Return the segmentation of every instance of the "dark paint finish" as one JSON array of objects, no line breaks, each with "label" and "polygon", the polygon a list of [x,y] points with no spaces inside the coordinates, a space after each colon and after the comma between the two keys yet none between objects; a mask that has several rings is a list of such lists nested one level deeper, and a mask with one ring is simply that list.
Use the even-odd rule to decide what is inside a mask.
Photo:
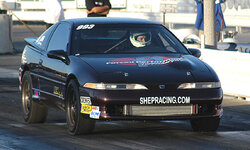
[{"label": "dark paint finish", "polygon": [[[22,63],[21,67],[24,72],[29,70],[32,77],[34,92],[39,92],[39,97],[38,101],[46,105],[64,110],[65,101],[65,93],[67,85],[70,79],[74,79],[79,83],[80,95],[90,97],[93,104],[103,106],[114,104],[124,105],[139,104],[140,97],[155,96],[191,96],[191,104],[196,104],[211,103],[219,106],[222,102],[222,88],[215,89],[189,90],[179,90],[175,89],[182,83],[203,82],[218,82],[219,80],[212,68],[197,58],[201,55],[199,50],[189,49],[189,51],[185,48],[190,55],[184,54],[147,53],[131,54],[97,54],[71,55],[72,33],[68,34],[66,38],[69,40],[66,44],[61,41],[56,42],[52,49],[48,49],[51,38],[58,31],[61,26],[65,25],[65,30],[69,29],[73,31],[75,27],[84,24],[117,24],[142,25],[149,24],[159,26],[163,26],[158,23],[145,20],[135,19],[105,18],[86,18],[82,19],[73,19],[60,22],[53,26],[37,39],[33,38],[25,39],[28,45],[24,48],[22,59]],[[130,90],[126,91],[98,90],[83,88],[83,84],[88,83],[135,83],[145,85],[150,90]],[[156,62],[159,59],[163,59],[165,63],[155,64],[148,64],[144,62],[150,59]],[[190,116],[176,117],[176,119],[190,119]],[[158,119],[172,119],[175,117],[155,117]],[[166,89],[158,89],[159,85],[165,85]],[[127,119],[122,117],[113,116],[114,119]],[[221,116],[216,113],[209,116]],[[111,115],[106,119],[112,119]],[[140,117],[134,117],[134,119],[139,119]],[[63,50],[61,45],[65,45]],[[146,118],[141,117],[141,119],[148,119]],[[128,118],[133,120],[133,117]],[[59,48],[57,49],[57,44]]]},{"label": "dark paint finish", "polygon": [[[153,54],[149,55],[145,54],[130,54],[114,55],[85,55],[80,58],[85,62],[91,65],[92,68],[97,71],[100,76],[98,82],[102,82],[125,83],[134,83],[132,82],[141,83],[156,83],[161,84],[159,83],[174,82],[178,82],[182,83],[195,82],[199,80],[206,81],[214,81],[215,79],[214,75],[212,75],[208,67],[200,60],[192,56],[186,55],[173,55]],[[131,65],[130,63],[126,65],[122,64],[121,65],[122,59],[128,58],[139,59],[152,58],[153,56],[160,57],[164,57],[181,59],[181,61],[177,61],[175,62],[162,65],[146,66],[140,67],[140,63]],[[111,64],[110,61],[120,59],[121,60],[120,64]],[[126,77],[121,75],[121,74],[125,72],[129,74]],[[187,72],[191,72],[191,75],[187,75]],[[218,78],[215,80],[219,81]],[[193,73],[195,75],[195,79],[194,77]]]}]

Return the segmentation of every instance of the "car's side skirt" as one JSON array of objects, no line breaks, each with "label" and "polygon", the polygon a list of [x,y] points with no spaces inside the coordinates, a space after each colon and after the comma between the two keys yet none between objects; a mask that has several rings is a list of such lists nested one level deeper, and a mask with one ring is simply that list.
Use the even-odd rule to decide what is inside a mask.
[{"label": "car's side skirt", "polygon": [[64,85],[67,85],[63,82],[58,81],[53,79],[42,76],[38,74],[34,73],[31,72],[31,75],[36,76],[40,78],[42,78],[49,81],[59,84],[66,86]]},{"label": "car's side skirt", "polygon": [[[46,96],[48,95],[53,98],[53,97],[57,98],[61,100],[64,100],[64,91],[66,84],[63,82],[49,78],[35,73],[31,73],[32,76],[38,78],[39,82],[39,87],[33,87],[38,91],[44,94],[41,95],[41,99],[45,98],[49,98]],[[53,86],[49,86],[46,88],[40,88],[42,87],[41,82],[42,80],[51,83],[51,85],[55,85],[52,87]],[[45,85],[42,86],[45,87]],[[44,85],[44,82],[43,83]],[[42,96],[43,95],[45,96]]]},{"label": "car's side skirt", "polygon": [[40,103],[48,106],[51,107],[61,110],[65,110],[65,105],[64,98],[60,96],[53,94],[50,93],[45,91],[34,88],[32,89],[33,91],[33,97],[32,95],[33,100],[37,102],[38,103]]},{"label": "car's side skirt", "polygon": [[56,95],[57,94],[54,94],[44,91],[34,88],[31,90],[35,91],[32,93],[34,93],[33,98],[35,97],[36,99],[40,99],[40,96],[35,95],[36,92],[41,93],[52,96],[58,98],[62,100],[64,100],[64,97]]}]

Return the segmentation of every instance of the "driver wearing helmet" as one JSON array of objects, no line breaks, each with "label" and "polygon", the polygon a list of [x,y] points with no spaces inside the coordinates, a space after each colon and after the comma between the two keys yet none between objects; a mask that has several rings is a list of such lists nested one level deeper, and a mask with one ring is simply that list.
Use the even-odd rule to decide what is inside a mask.
[{"label": "driver wearing helmet", "polygon": [[131,32],[130,35],[130,40],[133,46],[138,47],[143,47],[147,46],[151,44],[151,32]]}]

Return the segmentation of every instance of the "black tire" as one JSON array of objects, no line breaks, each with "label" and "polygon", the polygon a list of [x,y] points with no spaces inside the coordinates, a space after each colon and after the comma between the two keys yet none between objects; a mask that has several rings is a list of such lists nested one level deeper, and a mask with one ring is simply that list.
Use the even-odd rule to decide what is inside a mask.
[{"label": "black tire", "polygon": [[66,116],[67,126],[69,134],[74,135],[87,134],[92,132],[95,126],[95,120],[82,116],[84,115],[80,113],[81,109],[79,90],[79,89],[78,85],[75,80],[70,80],[70,82],[68,83],[66,95]]},{"label": "black tire", "polygon": [[48,112],[48,108],[47,107],[42,105],[35,102],[34,101],[32,97],[33,93],[32,87],[33,88],[31,76],[29,71],[25,71],[22,81],[22,92],[21,90],[22,96],[22,106],[24,114],[24,118],[25,122],[30,123],[44,123],[46,120]]},{"label": "black tire", "polygon": [[206,118],[192,119],[190,120],[191,126],[194,131],[202,131],[209,132],[207,131],[213,132],[217,130],[219,126],[220,122],[220,118],[218,117],[214,117],[212,118]]}]

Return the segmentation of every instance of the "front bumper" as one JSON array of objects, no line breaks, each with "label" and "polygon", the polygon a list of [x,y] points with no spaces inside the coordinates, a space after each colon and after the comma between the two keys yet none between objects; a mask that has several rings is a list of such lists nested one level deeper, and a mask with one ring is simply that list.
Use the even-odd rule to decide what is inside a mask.
[{"label": "front bumper", "polygon": [[22,83],[23,69],[21,66],[19,69],[19,90],[21,91],[22,90],[21,87]]},{"label": "front bumper", "polygon": [[[86,105],[90,106],[88,112],[82,112],[84,116],[96,119],[107,120],[156,120],[189,119],[207,117],[221,117],[223,110],[221,106],[223,97],[222,90],[221,88],[216,89],[182,90],[168,90],[170,91],[162,90],[153,91],[147,90],[141,90],[119,91],[111,90],[107,91],[101,90],[95,90],[83,88],[80,88],[80,92],[81,96],[88,97],[90,101],[89,103],[82,103],[82,107],[86,106]],[[163,103],[164,101],[158,101],[162,98],[170,98],[175,99],[175,102],[167,103]],[[92,117],[92,111],[97,112],[98,116]],[[187,99],[187,102],[181,103],[184,101],[177,101],[183,97],[183,100]],[[147,100],[146,102],[142,103],[142,99]],[[94,106],[94,110],[90,107]]]}]

